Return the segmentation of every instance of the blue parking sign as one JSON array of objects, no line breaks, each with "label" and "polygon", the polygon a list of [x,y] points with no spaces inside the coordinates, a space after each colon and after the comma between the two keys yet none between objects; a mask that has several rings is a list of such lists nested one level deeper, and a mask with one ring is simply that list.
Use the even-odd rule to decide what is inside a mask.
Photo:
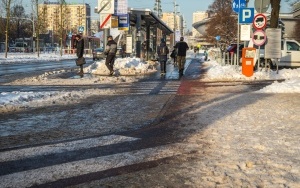
[{"label": "blue parking sign", "polygon": [[239,23],[244,24],[249,24],[253,22],[254,16],[254,8],[241,8],[239,12]]},{"label": "blue parking sign", "polygon": [[240,8],[245,8],[246,6],[246,0],[233,0],[232,7],[234,12],[239,13]]}]

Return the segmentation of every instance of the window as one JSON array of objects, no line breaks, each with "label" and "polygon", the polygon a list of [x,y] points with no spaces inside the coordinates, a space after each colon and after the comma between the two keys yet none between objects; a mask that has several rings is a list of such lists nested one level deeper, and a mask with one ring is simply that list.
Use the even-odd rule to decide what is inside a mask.
[{"label": "window", "polygon": [[287,50],[290,51],[299,51],[299,45],[297,43],[293,42],[287,42]]}]

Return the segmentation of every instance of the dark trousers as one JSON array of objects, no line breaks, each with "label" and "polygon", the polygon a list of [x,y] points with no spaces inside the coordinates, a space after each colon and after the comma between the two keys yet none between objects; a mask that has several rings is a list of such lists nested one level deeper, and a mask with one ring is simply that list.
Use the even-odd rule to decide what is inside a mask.
[{"label": "dark trousers", "polygon": [[[78,65],[80,66],[80,70],[79,74],[84,74],[83,71],[83,63],[82,65]],[[78,59],[84,57],[82,56],[78,56]]]},{"label": "dark trousers", "polygon": [[109,70],[111,73],[113,70],[113,68],[115,59],[115,55],[107,55],[105,64],[106,66]]},{"label": "dark trousers", "polygon": [[166,61],[160,61],[161,73],[166,73]]}]

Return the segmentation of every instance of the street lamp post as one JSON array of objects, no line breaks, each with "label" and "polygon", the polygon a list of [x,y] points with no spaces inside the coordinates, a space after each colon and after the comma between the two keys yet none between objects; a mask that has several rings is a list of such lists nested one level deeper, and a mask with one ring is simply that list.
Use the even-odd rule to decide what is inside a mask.
[{"label": "street lamp post", "polygon": [[173,42],[173,47],[175,45],[176,41],[176,36],[177,22],[176,24],[177,20],[177,6],[179,6],[176,2],[176,0],[174,0],[174,32],[173,37],[174,35],[173,39],[174,37]]}]

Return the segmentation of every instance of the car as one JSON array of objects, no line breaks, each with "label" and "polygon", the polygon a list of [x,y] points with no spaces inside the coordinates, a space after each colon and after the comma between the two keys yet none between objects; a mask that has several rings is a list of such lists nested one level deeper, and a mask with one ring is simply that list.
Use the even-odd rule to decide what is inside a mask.
[{"label": "car", "polygon": [[104,53],[104,49],[102,48],[97,48],[95,49],[94,49],[92,53],[93,55],[93,60],[95,60],[98,59],[96,60],[103,59],[105,57]]},{"label": "car", "polygon": [[[230,45],[227,49],[226,51],[230,53],[237,53],[237,44],[235,43],[231,44]],[[239,54],[243,53],[242,52],[243,47],[244,49],[244,43],[240,43],[239,46]]]},{"label": "car", "polygon": [[[237,55],[237,44],[235,43],[233,43],[229,45],[226,50],[227,55],[223,58],[225,58],[225,63],[229,63],[229,64],[233,63],[236,64],[232,61],[234,61],[234,58],[231,58],[235,56],[233,55]],[[243,56],[242,55],[242,50],[244,47],[244,43],[242,42],[240,43],[239,44],[239,57]]]},{"label": "car", "polygon": [[[299,68],[300,66],[300,43],[295,40],[291,39],[282,39],[281,42],[281,57],[278,62],[278,66],[280,67],[295,68]],[[262,45],[259,50],[256,51],[256,56],[254,59],[255,69],[257,69],[258,65],[258,57],[260,57],[260,67],[264,67],[265,65],[265,45]],[[269,63],[270,68],[275,68],[276,64],[276,63],[275,59],[267,59],[268,65]],[[254,45],[252,40],[251,39],[247,47],[253,47],[257,49],[258,47]]]}]

